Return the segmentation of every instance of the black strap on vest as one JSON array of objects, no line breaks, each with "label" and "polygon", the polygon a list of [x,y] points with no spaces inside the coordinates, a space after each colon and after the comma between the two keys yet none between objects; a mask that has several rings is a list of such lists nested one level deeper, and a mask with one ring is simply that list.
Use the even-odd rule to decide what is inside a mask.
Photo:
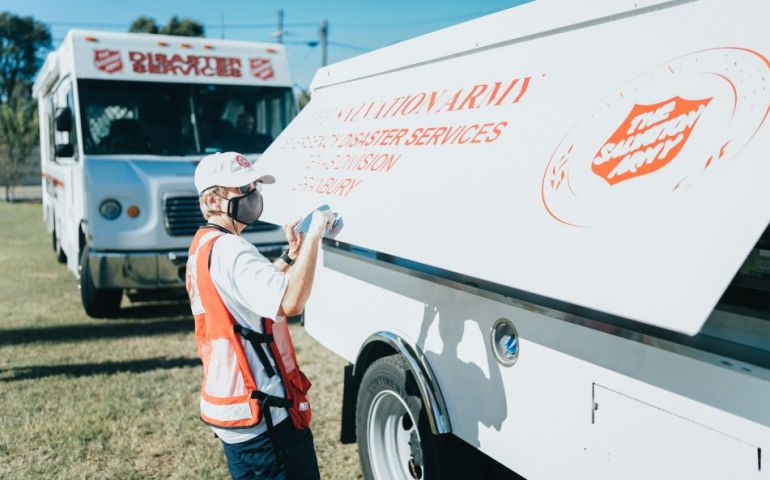
[{"label": "black strap on vest", "polygon": [[262,345],[273,341],[273,336],[260,333],[242,326],[237,323],[233,325],[233,329],[236,334],[239,334],[249,341],[254,349],[260,362],[269,378],[272,378],[276,373],[265,352]]},{"label": "black strap on vest", "polygon": [[293,407],[293,400],[266,394],[255,389],[251,394],[251,398],[256,398],[260,403],[263,415],[265,419],[268,435],[275,451],[279,461],[284,461],[286,452],[282,450],[278,444],[274,429],[274,425],[271,411],[271,407],[283,408],[287,409]]}]

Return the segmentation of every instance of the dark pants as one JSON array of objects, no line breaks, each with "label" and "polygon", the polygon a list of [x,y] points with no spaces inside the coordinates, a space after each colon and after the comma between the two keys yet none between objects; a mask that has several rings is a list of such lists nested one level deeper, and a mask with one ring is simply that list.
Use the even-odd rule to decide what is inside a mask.
[{"label": "dark pants", "polygon": [[311,430],[296,430],[289,418],[274,427],[274,434],[278,455],[269,436],[265,433],[248,441],[236,444],[223,443],[229,471],[234,480],[320,480],[320,475]]}]

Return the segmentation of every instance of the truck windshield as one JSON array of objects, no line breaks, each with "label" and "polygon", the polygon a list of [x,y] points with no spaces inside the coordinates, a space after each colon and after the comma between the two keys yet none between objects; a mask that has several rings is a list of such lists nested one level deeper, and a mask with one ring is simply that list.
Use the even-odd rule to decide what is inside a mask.
[{"label": "truck windshield", "polygon": [[194,155],[233,150],[243,153],[262,153],[295,114],[295,105],[290,87],[274,87],[135,82],[80,79],[78,84],[84,148],[86,154]]}]

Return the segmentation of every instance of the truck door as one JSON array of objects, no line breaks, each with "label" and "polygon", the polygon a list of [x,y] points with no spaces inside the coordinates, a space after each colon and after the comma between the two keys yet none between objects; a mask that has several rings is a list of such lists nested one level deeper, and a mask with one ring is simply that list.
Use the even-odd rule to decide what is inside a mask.
[{"label": "truck door", "polygon": [[57,210],[58,224],[62,246],[68,258],[68,265],[70,269],[77,268],[79,244],[78,238],[79,218],[77,207],[78,202],[77,196],[82,195],[77,165],[79,159],[75,117],[75,108],[71,82],[67,78],[59,84],[53,96],[54,106],[54,161],[58,166],[59,175],[62,175],[63,191],[57,201]]}]

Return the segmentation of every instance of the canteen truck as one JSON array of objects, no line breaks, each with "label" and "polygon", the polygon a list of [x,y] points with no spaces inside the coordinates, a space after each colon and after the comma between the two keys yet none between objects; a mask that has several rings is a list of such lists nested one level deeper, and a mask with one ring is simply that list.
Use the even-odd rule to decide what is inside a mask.
[{"label": "canteen truck", "polygon": [[[43,215],[57,258],[79,277],[82,302],[86,313],[97,318],[116,314],[125,291],[131,299],[183,288],[187,248],[198,226],[204,222],[193,182],[194,167],[205,154],[233,150],[241,152],[254,162],[297,112],[297,105],[292,90],[285,50],[281,45],[156,35],[71,30],[57,50],[48,55],[32,89],[39,105],[43,199]],[[260,221],[246,230],[245,236],[267,256],[277,256],[286,242],[281,228]]]},{"label": "canteen truck", "polygon": [[260,158],[279,179],[264,217],[276,222],[327,203],[345,222],[336,237],[325,239],[315,286],[305,317],[306,328],[318,341],[350,362],[345,374],[341,440],[357,443],[365,479],[523,477],[529,479],[770,479],[770,273],[770,67],[769,2],[762,0],[598,0],[590,2],[538,0],[319,69],[312,83],[312,100]]}]

